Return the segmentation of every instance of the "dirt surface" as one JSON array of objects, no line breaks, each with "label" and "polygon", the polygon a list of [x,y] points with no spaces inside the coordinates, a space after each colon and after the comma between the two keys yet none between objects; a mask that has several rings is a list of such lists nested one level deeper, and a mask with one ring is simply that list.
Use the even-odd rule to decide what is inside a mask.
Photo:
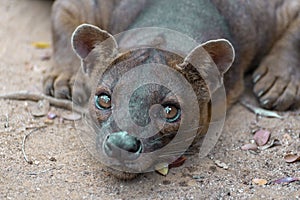
[{"label": "dirt surface", "polygon": [[[73,122],[69,121],[61,121],[59,117],[55,119],[53,124],[48,124],[45,117],[33,117],[29,110],[33,103],[29,101],[22,101],[0,100],[0,199],[300,199],[300,181],[286,184],[275,184],[271,182],[284,177],[300,177],[300,162],[288,164],[283,158],[286,153],[300,153],[300,114],[296,112],[285,113],[285,120],[265,118],[260,118],[258,124],[271,132],[271,139],[278,139],[282,145],[267,149],[258,153],[241,150],[241,146],[249,142],[253,137],[251,131],[256,120],[255,115],[239,104],[235,105],[228,113],[224,129],[220,139],[213,151],[205,159],[199,159],[197,155],[189,156],[186,162],[183,166],[171,169],[170,173],[165,177],[154,172],[141,175],[132,181],[120,181],[109,175],[103,168],[89,153],[81,142]],[[49,60],[43,61],[42,58],[52,53],[47,49],[36,49],[30,43],[37,41],[50,42],[50,9],[52,1],[40,0],[1,0],[0,7],[1,24],[0,35],[0,94],[22,90],[41,91],[43,73],[51,65]],[[31,132],[26,141],[26,154],[33,163],[29,164],[25,161],[22,152],[22,141],[24,136]],[[257,185],[251,181],[256,178],[265,179],[269,183],[262,185]],[[55,113],[60,116],[69,112],[61,109],[51,108],[51,112]],[[222,168],[215,164],[216,159],[228,165],[228,169]],[[47,126],[31,133],[32,127],[42,127]]]}]

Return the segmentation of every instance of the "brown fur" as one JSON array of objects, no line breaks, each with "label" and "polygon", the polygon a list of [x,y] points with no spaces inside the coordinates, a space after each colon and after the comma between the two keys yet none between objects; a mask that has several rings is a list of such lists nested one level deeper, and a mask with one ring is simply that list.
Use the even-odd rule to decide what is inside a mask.
[{"label": "brown fur", "polygon": [[[227,94],[228,106],[237,101],[244,88],[244,73],[253,71],[254,92],[262,106],[269,109],[284,110],[300,107],[300,61],[299,57],[300,49],[300,3],[296,0],[268,0],[264,1],[258,0],[247,1],[241,0],[211,0],[223,17],[229,30],[229,39],[235,48],[236,58],[231,68],[227,72],[227,66],[232,56],[228,48],[222,49],[222,46],[214,47],[213,43],[203,46],[215,62],[221,60],[218,66],[222,73],[225,72],[224,79]],[[101,32],[93,28],[89,31],[82,29],[85,34],[74,34],[73,40],[75,48],[82,60],[83,66],[89,76],[98,76],[94,69],[102,65],[110,65],[108,72],[109,81],[113,81],[116,77],[109,75],[109,71],[124,61],[129,60],[124,70],[128,70],[141,62],[139,52],[131,52],[120,55],[116,52],[104,50],[96,45],[92,46],[95,41],[89,39],[94,36],[96,40],[102,41],[107,38],[112,38],[110,34],[115,34],[127,29],[138,16],[147,9],[150,1],[142,0],[138,1],[130,0],[58,0],[53,4],[52,17],[52,27],[54,52],[53,67],[46,77],[44,83],[45,93],[60,98],[69,98],[73,96],[86,97],[89,92],[84,82],[79,83],[83,88],[75,95],[72,90],[75,75],[81,62],[72,51],[70,39],[73,32],[77,26],[83,23],[93,24],[101,28]],[[203,129],[198,132],[206,132],[210,117],[209,98],[202,79],[199,79],[199,74],[193,71],[193,67],[186,63],[175,55],[170,55],[165,52],[160,52],[164,57],[164,62],[184,75],[193,86],[200,103],[201,119],[199,124]],[[111,116],[98,110],[93,118],[101,123]],[[205,35],[205,41],[225,37],[223,32]],[[93,47],[84,52],[76,47],[81,47],[80,42],[92,42],[86,46]],[[168,127],[164,134],[174,132],[177,128]],[[111,47],[111,51],[115,48],[114,40]],[[227,63],[222,72],[222,63]],[[90,107],[90,112],[94,112],[94,107]],[[228,58],[220,56],[230,54]],[[108,56],[104,53],[110,52]],[[148,93],[158,90],[154,89]],[[99,88],[104,87],[98,84]]]}]

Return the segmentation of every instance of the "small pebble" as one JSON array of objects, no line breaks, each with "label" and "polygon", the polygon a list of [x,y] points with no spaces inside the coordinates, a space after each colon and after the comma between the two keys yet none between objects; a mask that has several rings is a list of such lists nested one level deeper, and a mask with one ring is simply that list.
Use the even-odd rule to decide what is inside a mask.
[{"label": "small pebble", "polygon": [[49,112],[47,115],[47,118],[52,120],[56,118],[58,116],[54,113]]},{"label": "small pebble", "polygon": [[258,146],[256,144],[250,143],[248,144],[246,144],[241,147],[242,150],[254,150],[254,151],[258,149]]},{"label": "small pebble", "polygon": [[44,123],[48,125],[50,125],[54,123],[54,121],[47,118],[47,119],[44,120]]},{"label": "small pebble", "polygon": [[55,157],[50,157],[49,160],[55,162],[57,161]]},{"label": "small pebble", "polygon": [[252,183],[256,184],[257,185],[265,185],[269,182],[267,180],[263,179],[254,178],[253,180],[252,178]]},{"label": "small pebble", "polygon": [[81,119],[81,115],[77,113],[73,113],[75,112],[71,113],[67,113],[69,114],[64,113],[62,114],[62,118],[66,120],[72,121],[76,121]]},{"label": "small pebble", "polygon": [[34,163],[35,165],[39,165],[40,162],[36,160],[35,162],[34,160]]},{"label": "small pebble", "polygon": [[165,180],[161,183],[164,185],[167,185],[171,184],[171,181],[167,180]]},{"label": "small pebble", "polygon": [[193,175],[192,178],[195,179],[203,179],[205,177],[201,175]]},{"label": "small pebble", "polygon": [[215,163],[217,166],[226,170],[229,168],[228,165],[227,165],[224,163],[218,160],[215,160]]}]

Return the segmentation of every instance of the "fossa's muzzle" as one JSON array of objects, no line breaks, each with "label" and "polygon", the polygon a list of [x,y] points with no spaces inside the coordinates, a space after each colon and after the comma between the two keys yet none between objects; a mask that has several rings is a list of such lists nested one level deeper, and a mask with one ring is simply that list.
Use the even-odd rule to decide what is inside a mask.
[{"label": "fossa's muzzle", "polygon": [[134,136],[130,135],[125,131],[121,131],[123,132],[116,132],[109,135],[104,142],[104,151],[107,156],[117,159],[122,162],[122,161],[127,160],[135,160],[141,155],[142,151],[142,144],[141,140],[140,140]]}]

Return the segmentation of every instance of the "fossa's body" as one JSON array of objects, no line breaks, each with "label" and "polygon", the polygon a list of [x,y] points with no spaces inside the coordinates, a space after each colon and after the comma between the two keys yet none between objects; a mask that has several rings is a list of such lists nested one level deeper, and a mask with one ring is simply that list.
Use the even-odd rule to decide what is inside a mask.
[{"label": "fossa's body", "polygon": [[[285,110],[299,106],[300,96],[300,2],[296,0],[254,0],[250,1],[238,0],[183,0],[67,0],[56,0],[53,6],[52,15],[52,27],[54,51],[54,64],[44,82],[45,93],[60,98],[69,98],[76,95],[81,96],[88,94],[85,84],[81,82],[82,90],[78,93],[73,93],[71,87],[81,59],[85,66],[88,76],[92,76],[98,64],[95,58],[100,51],[97,44],[117,33],[133,28],[152,27],[161,27],[178,31],[194,39],[199,43],[204,43],[201,47],[208,52],[223,76],[229,105],[235,102],[243,90],[244,74],[249,71],[253,71],[253,90],[263,108]],[[120,55],[111,56],[104,59],[109,67],[107,71],[124,67],[130,69],[137,65],[156,61],[169,64],[173,68],[182,73],[193,86],[194,90],[198,88],[203,88],[203,81],[193,81],[198,76],[185,61],[196,55],[197,51],[191,52],[185,60],[163,51],[152,49],[144,49],[143,55],[137,51],[133,51]],[[201,116],[199,127],[205,127],[209,120],[209,100],[207,92],[200,90],[196,92],[199,101]],[[137,98],[149,98],[146,108],[150,107],[154,103],[161,103],[150,94],[155,90],[161,95],[167,95],[159,88],[151,87],[136,93]],[[90,112],[97,112],[93,120],[98,120],[99,124],[107,124],[110,118],[109,112],[98,109],[91,100]],[[132,151],[138,151],[139,141],[127,134],[111,127],[111,133],[120,132],[113,136],[120,139],[128,139],[136,147]],[[176,128],[180,122],[180,118],[176,121],[168,124],[168,128],[162,129],[161,136],[169,133],[176,134]],[[167,137],[162,137],[161,144],[151,146],[151,141],[142,141],[141,143],[149,142],[142,148],[160,148],[169,141]],[[98,79],[109,77],[108,80],[120,78],[108,72]],[[110,139],[112,141],[99,141],[114,143],[128,150],[129,147]],[[110,98],[111,88],[106,89],[105,98]],[[102,106],[110,110],[107,100]],[[147,118],[137,123],[147,124]],[[76,29],[79,25],[86,23],[98,26],[83,25]],[[99,80],[99,91],[104,89]],[[134,112],[143,112],[141,107]],[[105,87],[113,87],[112,82]],[[141,168],[148,167],[141,164]],[[92,91],[91,97],[95,96]],[[159,59],[155,56],[159,54]]]}]

